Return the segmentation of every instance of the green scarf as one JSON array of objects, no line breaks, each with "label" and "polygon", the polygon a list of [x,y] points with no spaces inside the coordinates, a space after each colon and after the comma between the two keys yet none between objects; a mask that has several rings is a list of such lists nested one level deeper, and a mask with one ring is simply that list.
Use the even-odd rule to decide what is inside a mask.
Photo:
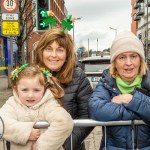
[{"label": "green scarf", "polygon": [[116,82],[117,86],[121,92],[122,93],[124,94],[128,94],[134,91],[135,87],[141,88],[142,77],[138,76],[137,76],[132,83],[130,83],[121,79],[120,77],[116,77]]}]

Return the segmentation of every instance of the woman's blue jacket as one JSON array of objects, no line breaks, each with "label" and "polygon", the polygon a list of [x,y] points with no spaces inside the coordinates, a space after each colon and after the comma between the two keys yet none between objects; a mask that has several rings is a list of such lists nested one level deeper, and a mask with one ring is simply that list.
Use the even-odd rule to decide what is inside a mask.
[{"label": "woman's blue jacket", "polygon": [[[132,99],[128,104],[119,104],[112,102],[111,103],[111,99],[119,94],[121,94],[119,90],[116,85],[115,79],[111,77],[110,78],[109,70],[104,70],[102,77],[99,82],[95,90],[91,96],[89,100],[89,109],[90,117],[95,120],[100,121],[110,121],[131,120],[142,120],[148,125],[144,125],[134,126],[135,130],[134,131],[134,144],[133,146],[132,139],[132,127],[130,126],[113,126],[107,127],[106,132],[107,130],[106,134],[107,150],[129,150],[133,148],[138,148],[140,150],[150,150],[150,71],[148,70],[146,75],[142,77],[142,88],[135,88]],[[100,149],[104,149],[104,138],[103,136]]]}]

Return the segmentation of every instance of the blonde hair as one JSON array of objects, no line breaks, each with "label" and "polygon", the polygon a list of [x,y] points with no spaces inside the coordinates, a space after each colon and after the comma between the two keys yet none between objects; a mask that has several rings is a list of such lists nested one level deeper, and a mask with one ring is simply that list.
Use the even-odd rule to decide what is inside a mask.
[{"label": "blonde hair", "polygon": [[[147,66],[147,65],[143,58],[140,57],[140,65],[141,63],[139,70],[138,75],[142,76],[141,77],[146,74]],[[115,66],[115,59],[111,64],[109,68],[110,74],[113,78],[117,77],[118,76],[118,72]]]},{"label": "blonde hair", "polygon": [[51,44],[55,41],[56,42],[62,47],[67,50],[66,51],[67,57],[65,62],[61,69],[57,72],[57,79],[63,84],[67,84],[71,82],[72,80],[73,73],[75,66],[75,60],[74,49],[74,45],[73,41],[71,37],[68,33],[63,32],[62,29],[57,29],[59,28],[55,29],[54,29],[46,31],[41,37],[35,50],[35,63],[42,67],[44,67],[48,69],[45,65],[43,61],[43,52],[46,47],[50,44]]},{"label": "blonde hair", "polygon": [[62,104],[61,101],[61,99],[64,95],[64,91],[60,86],[57,80],[57,78],[56,80],[53,76],[50,78],[52,82],[47,82],[47,80],[46,75],[43,74],[40,69],[38,65],[30,65],[30,66],[25,68],[18,73],[18,77],[17,77],[13,80],[11,80],[11,81],[13,88],[17,87],[18,83],[21,80],[19,79],[26,78],[32,78],[37,77],[39,78],[39,82],[43,87],[44,85],[45,91],[48,87],[49,88],[57,101],[61,104]]}]

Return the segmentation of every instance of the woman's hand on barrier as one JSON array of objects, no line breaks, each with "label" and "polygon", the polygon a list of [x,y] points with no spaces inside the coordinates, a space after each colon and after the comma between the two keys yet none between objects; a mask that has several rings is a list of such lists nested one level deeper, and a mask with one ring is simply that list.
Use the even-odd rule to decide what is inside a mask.
[{"label": "woman's hand on barrier", "polygon": [[110,100],[115,103],[122,104],[127,104],[131,101],[133,96],[130,94],[121,94],[119,95],[112,98],[114,99]]}]

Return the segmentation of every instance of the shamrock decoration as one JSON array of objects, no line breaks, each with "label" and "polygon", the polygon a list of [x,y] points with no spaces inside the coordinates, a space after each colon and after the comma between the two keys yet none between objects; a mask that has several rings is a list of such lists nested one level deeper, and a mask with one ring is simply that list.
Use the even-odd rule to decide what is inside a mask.
[{"label": "shamrock decoration", "polygon": [[51,16],[49,16],[45,19],[44,19],[43,23],[46,28],[49,24],[52,30],[52,25],[53,27],[56,23],[56,19]]},{"label": "shamrock decoration", "polygon": [[67,19],[68,20],[62,20],[62,24],[61,24],[63,27],[63,32],[66,28],[69,32],[73,27],[73,25],[71,25],[75,20],[75,18],[72,19],[72,15],[69,15]]},{"label": "shamrock decoration", "polygon": [[56,20],[53,16],[53,15],[52,11],[50,11],[46,20],[47,20],[50,25],[50,26],[52,30],[52,26],[55,25],[56,25]]},{"label": "shamrock decoration", "polygon": [[45,74],[48,82],[51,82],[50,77],[52,77],[52,75],[49,70],[45,70],[45,68],[40,68],[40,70],[41,70],[43,74]]},{"label": "shamrock decoration", "polygon": [[41,10],[41,16],[45,18],[40,24],[42,27],[46,27],[50,25],[51,29],[52,29],[53,26],[56,25],[56,20],[53,16],[53,15],[52,11],[48,12],[48,11]]},{"label": "shamrock decoration", "polygon": [[19,77],[18,76],[19,72],[20,72],[25,68],[29,66],[29,64],[26,64],[22,65],[20,68],[18,67],[17,66],[15,70],[11,72],[11,77],[9,77],[13,80],[16,80],[14,79]]}]

